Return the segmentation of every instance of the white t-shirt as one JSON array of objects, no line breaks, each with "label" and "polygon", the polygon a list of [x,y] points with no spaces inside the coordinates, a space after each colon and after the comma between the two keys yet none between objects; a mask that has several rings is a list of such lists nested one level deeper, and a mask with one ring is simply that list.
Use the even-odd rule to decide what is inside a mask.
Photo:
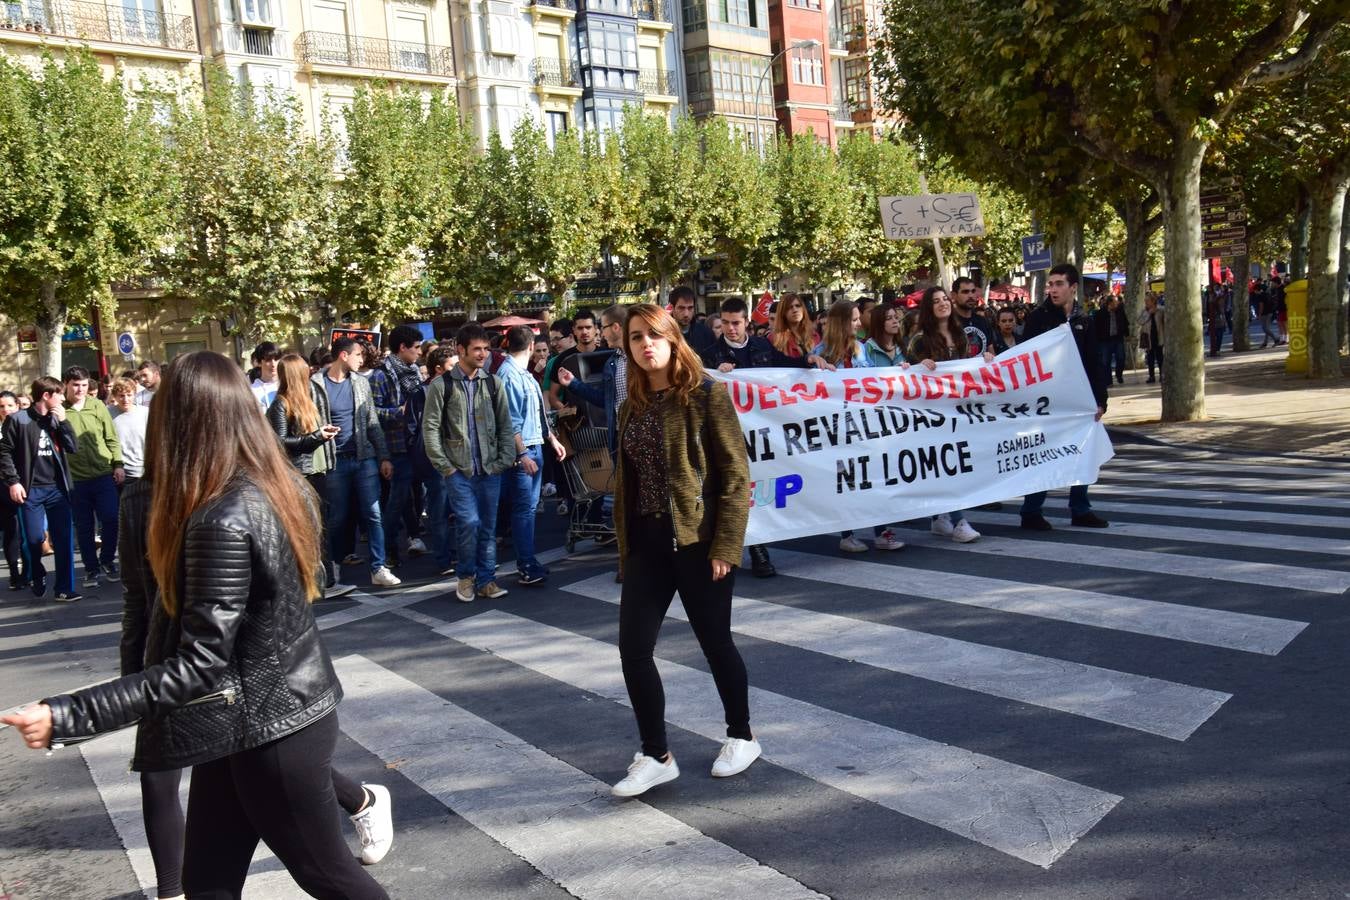
[{"label": "white t-shirt", "polygon": [[149,411],[148,407],[132,405],[128,411],[116,413],[113,422],[122,451],[122,462],[127,477],[139,478],[143,476],[144,466],[144,450]]},{"label": "white t-shirt", "polygon": [[274,400],[279,388],[279,381],[265,382],[259,378],[253,381],[251,387],[254,395],[260,405],[261,410],[265,413]]}]

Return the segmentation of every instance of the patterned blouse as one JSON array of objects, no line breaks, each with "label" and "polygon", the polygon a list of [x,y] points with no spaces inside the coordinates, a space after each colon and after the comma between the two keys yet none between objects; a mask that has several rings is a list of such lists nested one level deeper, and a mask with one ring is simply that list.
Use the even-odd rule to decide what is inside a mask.
[{"label": "patterned blouse", "polygon": [[637,476],[637,513],[642,517],[666,512],[668,508],[668,492],[666,467],[664,455],[663,412],[665,392],[656,392],[652,403],[630,420],[623,438],[623,450]]}]

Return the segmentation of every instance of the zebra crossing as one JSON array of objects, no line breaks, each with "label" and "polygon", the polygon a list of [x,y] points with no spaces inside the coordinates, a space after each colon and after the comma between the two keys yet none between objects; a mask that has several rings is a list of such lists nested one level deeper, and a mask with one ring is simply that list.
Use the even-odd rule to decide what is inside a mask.
[{"label": "zebra crossing", "polygon": [[[633,727],[606,735],[613,757],[597,763],[571,745],[625,719],[628,702],[619,663],[612,556],[551,554],[556,590],[515,592],[502,603],[458,604],[447,598],[451,580],[357,601],[319,616],[347,694],[340,711],[343,734],[388,771],[365,778],[389,783],[397,798],[426,797],[559,889],[577,898],[876,895],[875,885],[853,884],[807,853],[766,858],[745,832],[761,820],[747,810],[774,772],[795,779],[794,809],[811,809],[846,836],[871,810],[930,829],[894,839],[895,892],[926,875],[909,851],[915,836],[966,864],[1020,879],[1023,869],[1052,878],[1069,859],[1098,859],[1117,842],[1131,840],[1129,809],[1162,772],[1117,772],[1113,751],[1184,761],[1195,747],[1242,736],[1253,702],[1282,703],[1260,692],[1350,589],[1349,467],[1252,464],[1133,447],[1124,449],[1092,490],[1094,508],[1113,520],[1107,530],[1069,529],[1061,491],[1045,507],[1055,532],[1023,533],[1013,510],[967,513],[984,538],[964,546],[928,534],[926,521],[905,524],[905,551],[841,557],[831,537],[804,539],[772,550],[779,578],[738,580],[731,624],[750,671],[752,722],[765,755],[746,775],[709,788],[705,768],[725,730],[715,687],[693,650],[678,602],[657,651],[682,778],[635,801],[614,801],[608,792],[636,744]],[[125,771],[130,731],[80,748],[143,889],[153,886],[134,777]],[[562,720],[528,736],[507,710],[544,684],[557,699]],[[262,847],[245,896],[285,898],[303,896]],[[375,873],[415,886],[425,860],[396,838],[394,851]],[[433,685],[407,656],[442,658],[455,674]],[[356,648],[383,635],[400,646],[375,653]],[[683,798],[722,791],[715,809]],[[898,708],[886,700],[891,694],[925,700]],[[846,678],[852,690],[811,683],[831,678]]]}]

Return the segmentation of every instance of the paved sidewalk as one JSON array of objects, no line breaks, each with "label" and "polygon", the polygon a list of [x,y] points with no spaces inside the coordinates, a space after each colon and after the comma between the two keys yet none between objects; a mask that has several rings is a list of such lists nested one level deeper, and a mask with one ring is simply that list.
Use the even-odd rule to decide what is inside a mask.
[{"label": "paved sidewalk", "polygon": [[1241,453],[1282,454],[1350,459],[1350,379],[1330,382],[1313,381],[1285,373],[1286,347],[1235,353],[1226,348],[1220,357],[1206,360],[1206,421],[1186,423],[1160,423],[1160,384],[1146,384],[1146,369],[1127,370],[1124,385],[1112,385],[1105,424],[1114,431],[1123,431],[1146,440]]}]

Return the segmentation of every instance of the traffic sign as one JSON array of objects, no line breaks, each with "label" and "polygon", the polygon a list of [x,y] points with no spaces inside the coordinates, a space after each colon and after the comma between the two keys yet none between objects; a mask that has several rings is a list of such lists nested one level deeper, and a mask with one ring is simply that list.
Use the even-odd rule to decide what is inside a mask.
[{"label": "traffic sign", "polygon": [[1041,233],[1028,236],[1021,239],[1023,263],[1025,271],[1036,271],[1051,268],[1051,250],[1045,239],[1045,235]]},{"label": "traffic sign", "polygon": [[136,343],[134,336],[129,332],[121,332],[117,338],[117,346],[120,353],[125,357],[129,357],[135,355]]}]

